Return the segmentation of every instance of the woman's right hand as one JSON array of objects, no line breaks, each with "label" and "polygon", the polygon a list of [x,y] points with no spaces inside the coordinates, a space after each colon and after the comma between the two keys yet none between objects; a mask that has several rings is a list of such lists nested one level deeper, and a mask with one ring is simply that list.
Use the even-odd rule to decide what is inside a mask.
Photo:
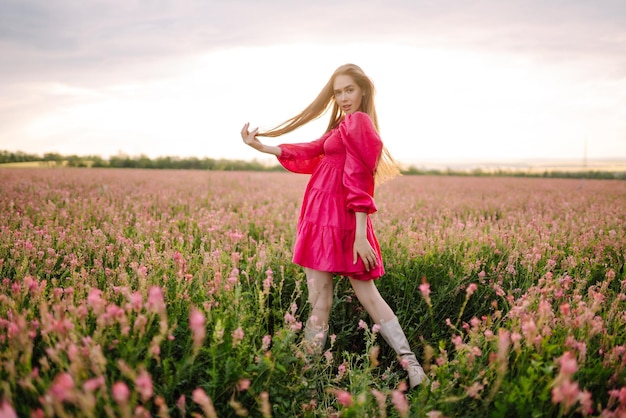
[{"label": "woman's right hand", "polygon": [[258,134],[259,128],[256,128],[249,132],[249,123],[246,123],[243,127],[241,131],[241,135],[244,143],[259,151],[263,151],[264,145],[260,142],[256,136]]}]

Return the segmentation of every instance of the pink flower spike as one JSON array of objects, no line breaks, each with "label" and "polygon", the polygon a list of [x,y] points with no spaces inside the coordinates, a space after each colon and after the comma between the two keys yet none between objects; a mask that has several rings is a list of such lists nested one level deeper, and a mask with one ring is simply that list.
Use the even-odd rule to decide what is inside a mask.
[{"label": "pink flower spike", "polygon": [[189,326],[193,334],[194,346],[198,346],[201,345],[206,335],[206,331],[205,327],[206,319],[205,315],[199,310],[195,307],[192,307],[190,312],[189,319]]},{"label": "pink flower spike", "polygon": [[186,399],[185,395],[181,395],[177,401],[176,404],[177,407],[181,412],[184,417],[186,410]]},{"label": "pink flower spike", "polygon": [[215,410],[212,402],[210,398],[202,388],[196,388],[192,393],[192,399],[196,404],[200,405],[206,417],[213,418],[217,418],[217,414]]},{"label": "pink flower spike", "polygon": [[576,359],[570,351],[566,351],[559,359],[560,370],[564,375],[571,376],[578,370],[578,367]]},{"label": "pink flower spike", "polygon": [[56,376],[50,388],[50,394],[55,398],[61,402],[72,399],[72,391],[75,385],[72,376],[68,373],[62,373]]},{"label": "pink flower spike", "polygon": [[123,382],[117,381],[119,382],[114,383],[111,389],[112,391],[112,396],[115,401],[119,404],[124,404],[128,401],[130,393],[128,386]]},{"label": "pink flower spike", "polygon": [[345,407],[349,407],[352,403],[353,402],[351,393],[344,390],[337,390],[333,390],[339,404]]},{"label": "pink flower spike", "polygon": [[243,339],[245,335],[243,329],[239,326],[237,329],[233,331],[232,335],[233,343],[233,347],[236,347]]},{"label": "pink flower spike", "polygon": [[88,380],[83,383],[83,388],[85,391],[92,392],[105,385],[105,381],[104,376],[98,376],[100,377],[93,378]]},{"label": "pink flower spike", "polygon": [[240,391],[245,391],[250,387],[251,383],[250,379],[244,378],[245,379],[240,379],[237,384],[237,390]]},{"label": "pink flower spike", "polygon": [[196,388],[192,393],[192,400],[199,405],[202,406],[210,402],[210,399],[206,393],[202,388]]},{"label": "pink flower spike", "polygon": [[392,391],[391,396],[391,400],[393,405],[398,412],[401,417],[405,418],[409,416],[409,405],[408,401],[403,392],[403,391],[407,389],[401,389],[406,388],[406,384],[403,386],[399,386],[399,388]]},{"label": "pink flower spike", "polygon": [[271,343],[272,337],[269,335],[265,335],[262,339],[262,351],[267,351]]},{"label": "pink flower spike", "polygon": [[151,398],[153,394],[153,386],[152,379],[150,375],[146,370],[142,370],[135,379],[135,383],[137,390],[141,396],[141,397],[144,402]]},{"label": "pink flower spike", "polygon": [[152,286],[149,290],[148,295],[148,299],[146,308],[151,312],[159,314],[165,313],[165,305],[163,293],[161,287],[157,286]]},{"label": "pink flower spike", "polygon": [[472,295],[477,289],[477,285],[474,283],[472,283],[467,287],[466,292],[468,297]]},{"label": "pink flower spike", "polygon": [[567,378],[562,384],[552,389],[552,402],[556,404],[561,403],[564,405],[566,413],[573,405],[575,405],[578,400],[580,393],[579,387],[577,382],[572,382]]},{"label": "pink flower spike", "polygon": [[466,388],[466,392],[469,397],[477,399],[480,397],[480,393],[484,390],[484,386],[478,382],[474,382],[472,385]]},{"label": "pink flower spike", "polygon": [[17,418],[17,415],[12,405],[7,402],[4,399],[0,404],[0,417],[5,418]]}]

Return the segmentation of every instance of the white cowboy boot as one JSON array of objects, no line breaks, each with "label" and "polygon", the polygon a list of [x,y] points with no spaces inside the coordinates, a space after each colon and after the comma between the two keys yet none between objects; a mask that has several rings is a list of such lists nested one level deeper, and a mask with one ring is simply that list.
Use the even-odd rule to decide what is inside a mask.
[{"label": "white cowboy boot", "polygon": [[396,317],[391,320],[387,321],[381,321],[380,326],[380,333],[384,339],[394,350],[406,366],[405,368],[409,376],[410,389],[422,383],[428,383],[429,379],[417,359],[415,355],[411,350],[406,337]]}]

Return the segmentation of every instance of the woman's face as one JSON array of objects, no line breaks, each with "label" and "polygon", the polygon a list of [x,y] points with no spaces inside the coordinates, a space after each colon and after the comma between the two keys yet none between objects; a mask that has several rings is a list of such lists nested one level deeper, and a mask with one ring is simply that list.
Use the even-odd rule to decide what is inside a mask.
[{"label": "woman's face", "polygon": [[345,114],[350,114],[359,110],[360,108],[363,96],[363,91],[356,83],[351,76],[345,75],[339,75],[335,77],[333,89],[334,89],[334,98],[336,102]]}]

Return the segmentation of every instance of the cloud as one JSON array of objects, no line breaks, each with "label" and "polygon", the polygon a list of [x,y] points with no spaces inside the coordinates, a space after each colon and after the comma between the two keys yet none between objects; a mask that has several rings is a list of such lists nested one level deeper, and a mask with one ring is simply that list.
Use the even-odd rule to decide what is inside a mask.
[{"label": "cloud", "polygon": [[12,81],[49,76],[86,82],[92,77],[103,80],[136,76],[141,72],[146,76],[159,76],[173,70],[170,59],[238,46],[254,46],[301,42],[334,43],[369,42],[408,44],[424,47],[438,47],[524,54],[538,59],[583,61],[592,58],[603,62],[604,71],[613,77],[625,74],[626,3],[618,0],[589,1],[442,1],[376,0],[335,2],[323,0],[313,2],[278,0],[190,1],[127,1],[119,0],[78,2],[67,0],[5,0],[0,5],[0,45],[4,51],[0,56],[0,78]]}]

